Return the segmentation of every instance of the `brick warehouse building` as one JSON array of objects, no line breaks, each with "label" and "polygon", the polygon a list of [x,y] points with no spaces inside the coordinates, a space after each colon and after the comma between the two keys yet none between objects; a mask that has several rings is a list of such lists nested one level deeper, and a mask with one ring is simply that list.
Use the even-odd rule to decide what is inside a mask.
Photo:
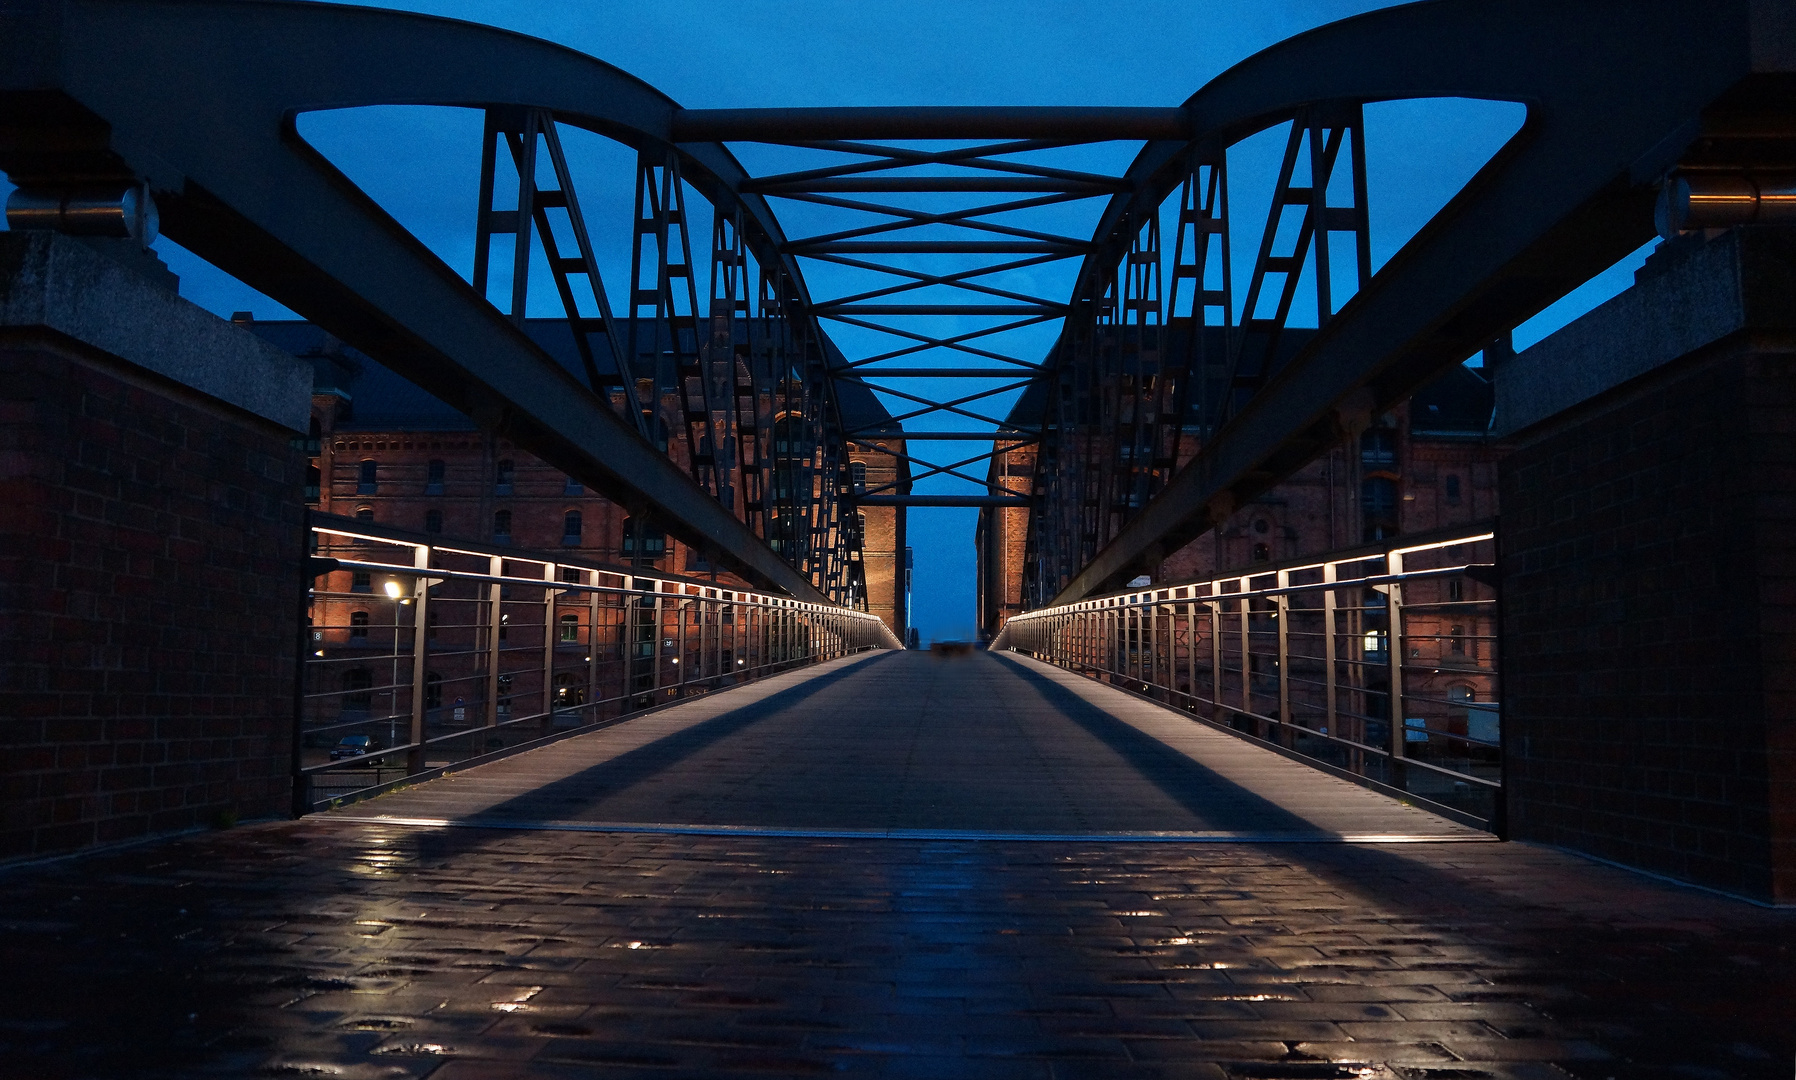
[{"label": "brick warehouse building", "polygon": [[[1236,512],[1220,526],[1165,557],[1154,583],[1195,581],[1390,538],[1494,518],[1497,512],[1497,463],[1502,450],[1490,433],[1495,390],[1483,371],[1461,366],[1444,373],[1405,404],[1380,417],[1350,446],[1337,447]],[[1022,610],[1029,512],[1021,508],[986,507],[980,511],[975,539],[978,568],[977,617],[981,637],[989,640],[1010,616]],[[993,457],[988,477],[993,484],[1025,496],[1029,492],[1037,460],[1033,443]],[[1188,434],[1181,442],[1180,465],[1196,453],[1195,439]]]},{"label": "brick warehouse building", "polygon": [[[637,523],[625,509],[534,457],[307,322],[255,321],[242,314],[237,319],[269,343],[312,363],[314,384],[307,500],[320,511],[435,536],[515,546],[522,551],[557,552],[598,564],[651,568],[662,573],[712,578],[729,585],[742,585],[733,575],[712,568],[697,551],[664,534],[650,522]],[[877,614],[902,638],[908,621],[901,564],[906,524],[902,507],[865,507],[856,523],[862,536],[858,563],[850,567],[859,606]],[[893,484],[900,493],[910,488],[901,430],[862,384],[843,383],[839,391],[846,425],[869,432],[849,458],[856,488]],[[525,331],[570,368],[578,366],[564,319],[526,320]],[[662,403],[663,425],[679,424],[679,404],[671,397]],[[668,447],[678,457],[684,445],[676,438]]]}]

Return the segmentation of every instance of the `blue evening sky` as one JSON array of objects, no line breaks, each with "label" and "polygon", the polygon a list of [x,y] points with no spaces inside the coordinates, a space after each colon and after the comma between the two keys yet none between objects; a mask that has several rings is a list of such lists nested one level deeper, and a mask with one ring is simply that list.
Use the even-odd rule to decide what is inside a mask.
[{"label": "blue evening sky", "polygon": [[[1177,105],[1225,68],[1294,33],[1385,4],[1339,0],[1183,0],[1124,0],[1099,7],[1060,0],[1027,4],[937,0],[736,4],[679,0],[639,3],[532,0],[413,0],[378,5],[480,22],[551,40],[593,55],[644,79],[687,107],[934,105]],[[472,262],[480,117],[464,110],[409,107],[307,116],[300,131],[449,264],[468,276]],[[1517,130],[1523,111],[1505,103],[1434,101],[1383,104],[1367,107],[1368,161],[1375,266],[1388,259]],[[973,636],[973,510],[920,508],[910,511],[910,542],[915,551],[914,619],[925,641]],[[563,131],[579,193],[617,309],[627,281],[633,154],[588,132]],[[1254,137],[1230,151],[1236,293],[1244,292],[1284,140],[1282,127]],[[192,300],[222,315],[246,309],[265,319],[292,314],[163,239],[157,246]],[[1518,329],[1516,346],[1526,346],[1628,285],[1645,248]],[[865,222],[851,213],[788,203],[775,205],[789,236],[811,235]],[[1036,211],[1016,224],[1087,236],[1101,204],[1088,200]],[[1042,162],[1101,172],[1125,168],[1138,144],[1106,144],[1058,152]],[[812,263],[804,269],[814,297],[840,296],[885,283],[861,272]],[[1002,286],[1052,297],[1064,297],[1076,266],[1069,261],[1008,276]],[[735,146],[750,172],[767,173],[823,163],[815,153],[762,146]],[[1031,362],[1041,358],[1058,328],[1050,324],[993,339],[999,349]],[[850,327],[828,329],[852,360],[894,347],[890,337]],[[531,314],[559,315],[547,273],[532,275]],[[939,381],[892,385],[945,396],[999,384]],[[944,462],[971,455],[970,443],[917,446],[919,456]],[[904,324],[932,335],[983,325],[965,317]],[[704,267],[709,209],[693,205],[695,262]],[[918,483],[918,491],[970,492],[966,483],[942,476]],[[905,360],[913,367],[955,363],[951,355],[925,353]],[[1015,397],[1004,393],[981,407],[1001,415]],[[978,427],[970,422],[924,420],[912,427]],[[1293,322],[1314,324],[1313,304],[1298,308]],[[501,272],[492,295],[510,290]],[[888,396],[894,413],[909,406]],[[945,269],[919,260],[915,269]]]}]

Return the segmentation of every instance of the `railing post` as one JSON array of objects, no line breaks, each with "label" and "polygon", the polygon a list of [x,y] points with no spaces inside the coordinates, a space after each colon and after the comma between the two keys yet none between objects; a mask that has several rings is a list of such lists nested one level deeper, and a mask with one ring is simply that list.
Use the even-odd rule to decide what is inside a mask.
[{"label": "railing post", "polygon": [[650,624],[653,632],[650,644],[651,692],[654,700],[658,702],[662,681],[662,668],[663,664],[662,645],[665,629],[664,622],[663,583],[656,581],[653,588],[652,617]]},{"label": "railing post", "polygon": [[[1251,695],[1251,640],[1250,636],[1251,602],[1246,594],[1252,580],[1244,576],[1235,580],[1242,596],[1238,602],[1240,625],[1239,633],[1241,677],[1241,708],[1250,718],[1253,714]],[[1253,725],[1255,733],[1261,737],[1265,737],[1264,725],[1255,719]]]},{"label": "railing post", "polygon": [[683,687],[687,679],[687,668],[689,659],[687,652],[687,626],[691,610],[691,602],[684,592],[684,586],[680,586],[682,592],[677,597],[675,603],[676,633],[676,654],[675,665],[677,669],[675,683],[677,688]]},{"label": "railing post", "polygon": [[[1337,589],[1328,587],[1323,590],[1323,653],[1325,668],[1325,716],[1326,734],[1339,738],[1341,734],[1338,722],[1338,692],[1336,655],[1337,613]],[[1323,581],[1325,586],[1332,586],[1338,579],[1338,564],[1331,561],[1323,565]]]},{"label": "railing post", "polygon": [[[1280,592],[1275,595],[1275,610],[1277,622],[1277,654],[1279,698],[1278,715],[1280,726],[1280,743],[1288,747],[1293,746],[1295,742],[1290,701],[1289,640],[1290,607],[1288,593]],[[1277,586],[1282,590],[1290,585],[1290,570],[1280,570],[1277,574]]]},{"label": "railing post", "polygon": [[1187,639],[1186,662],[1186,680],[1185,684],[1191,696],[1196,696],[1196,664],[1195,660],[1197,643],[1197,604],[1195,600],[1188,600],[1185,605],[1185,620]]},{"label": "railing post", "polygon": [[[486,699],[487,727],[493,727],[499,724],[499,709],[498,696],[501,655],[501,632],[503,628],[503,585],[496,580],[488,583],[487,633],[486,650],[487,654]],[[502,576],[504,559],[492,555],[488,560],[490,576],[495,579]]]},{"label": "railing post", "polygon": [[543,591],[544,621],[544,642],[542,700],[541,712],[547,725],[552,728],[555,708],[553,684],[558,631],[557,604],[559,593],[551,584],[557,579],[557,564],[548,561],[543,567],[543,577],[545,584]]},{"label": "railing post", "polygon": [[[1383,588],[1386,594],[1388,666],[1390,683],[1389,704],[1391,723],[1390,751],[1393,759],[1402,759],[1406,753],[1405,711],[1403,697],[1402,587],[1401,582],[1393,582]],[[1403,554],[1394,550],[1387,555],[1387,574],[1393,576],[1403,574]],[[1401,787],[1406,777],[1392,777]]]},{"label": "railing post", "polygon": [[[428,578],[421,574],[413,580],[414,608],[412,691],[410,736],[408,740],[412,747],[408,754],[407,773],[419,773],[425,768],[424,740],[426,725],[426,703],[428,627],[427,618]],[[414,550],[414,566],[422,570],[428,569],[430,562],[430,548],[418,545]],[[395,601],[396,614],[400,605]]]},{"label": "railing post", "polygon": [[[598,703],[605,697],[601,692],[599,671],[600,663],[599,632],[601,605],[601,595],[596,589],[588,594],[589,616],[587,639],[588,684],[585,717],[587,722],[599,720]],[[597,585],[597,575],[587,571],[588,584]]]},{"label": "railing post", "polygon": [[1206,603],[1210,618],[1210,636],[1212,652],[1212,718],[1218,718],[1217,714],[1222,707],[1222,670],[1223,664],[1222,631],[1222,602],[1220,598],[1220,581],[1212,581],[1209,586],[1211,599]]}]

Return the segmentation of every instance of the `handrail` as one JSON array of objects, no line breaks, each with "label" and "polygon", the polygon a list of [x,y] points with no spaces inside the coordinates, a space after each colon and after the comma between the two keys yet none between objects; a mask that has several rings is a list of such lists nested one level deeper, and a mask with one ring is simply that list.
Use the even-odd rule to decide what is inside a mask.
[{"label": "handrail", "polygon": [[[402,780],[561,733],[609,722],[674,700],[869,649],[903,648],[884,620],[868,612],[768,594],[725,582],[702,582],[531,551],[472,545],[319,515],[310,525],[314,544],[307,644],[296,695],[301,715],[292,764],[299,812],[374,793]],[[530,563],[542,576],[523,576],[507,563]]]},{"label": "handrail", "polygon": [[1190,712],[1199,719],[1466,821],[1496,828],[1502,795],[1501,714],[1496,646],[1495,527],[1486,522],[1287,563],[1246,568],[1201,581],[1161,583],[1013,615],[990,646],[1030,655]]}]

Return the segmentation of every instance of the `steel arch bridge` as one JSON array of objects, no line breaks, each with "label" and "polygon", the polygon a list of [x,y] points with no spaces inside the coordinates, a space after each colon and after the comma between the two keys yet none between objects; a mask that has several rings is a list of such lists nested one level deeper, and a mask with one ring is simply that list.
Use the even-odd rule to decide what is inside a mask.
[{"label": "steel arch bridge", "polygon": [[[1143,571],[1389,407],[1651,238],[1660,193],[1672,192],[1669,227],[1749,221],[1757,209],[1704,210],[1703,191],[1796,166],[1796,5],[1778,0],[1435,0],[1372,12],[1299,35],[1237,64],[1175,108],[687,109],[616,67],[550,43],[474,24],[370,9],[262,0],[11,0],[0,6],[0,165],[18,187],[16,225],[130,233],[120,208],[147,191],[170,238],[409,378],[757,584],[809,600],[847,601],[853,505],[1021,505],[1030,508],[1028,603],[1068,602]],[[473,273],[464,276],[428,249],[300,135],[305,114],[377,105],[452,105],[484,113]],[[1373,272],[1363,106],[1412,97],[1519,102],[1527,119],[1497,155],[1411,241]],[[903,451],[917,475],[956,475],[988,489],[972,497],[857,490],[847,467],[851,449],[881,451],[841,408],[844,396],[871,388],[909,405],[897,419],[983,423],[983,431],[906,428],[907,441],[984,444],[966,459],[935,463]],[[609,294],[581,193],[609,180],[574,174],[560,136],[569,128],[598,133],[635,152],[628,283]],[[1246,282],[1230,272],[1228,148],[1280,124],[1289,126],[1269,219]],[[533,260],[547,270],[579,348],[580,370],[564,369],[521,331]],[[1140,144],[1126,168],[1105,173],[1043,163],[1056,150],[1119,140]],[[1029,494],[1012,494],[972,469],[998,451],[1038,447]],[[1019,225],[1028,211],[1088,199],[1103,206],[1089,236]],[[810,154],[815,168],[753,173],[736,154],[743,144],[772,144]],[[803,271],[822,263],[864,274],[874,286],[835,297],[814,294]],[[774,207],[850,213],[860,225],[793,236]],[[1032,326],[1055,334],[1046,355],[1015,356],[993,342]],[[830,337],[848,327],[897,339],[898,346],[850,357]],[[675,454],[658,447],[651,425],[658,401],[678,400]],[[1284,333],[1311,290],[1319,329],[1296,349]],[[1046,296],[1031,283],[1051,264],[1073,267],[1070,291]],[[965,379],[980,388],[955,396],[910,391],[918,380]],[[689,193],[712,206],[711,236],[690,236]],[[986,402],[1021,390],[1017,407],[994,416]],[[903,366],[923,353],[952,356],[952,366]]]}]

